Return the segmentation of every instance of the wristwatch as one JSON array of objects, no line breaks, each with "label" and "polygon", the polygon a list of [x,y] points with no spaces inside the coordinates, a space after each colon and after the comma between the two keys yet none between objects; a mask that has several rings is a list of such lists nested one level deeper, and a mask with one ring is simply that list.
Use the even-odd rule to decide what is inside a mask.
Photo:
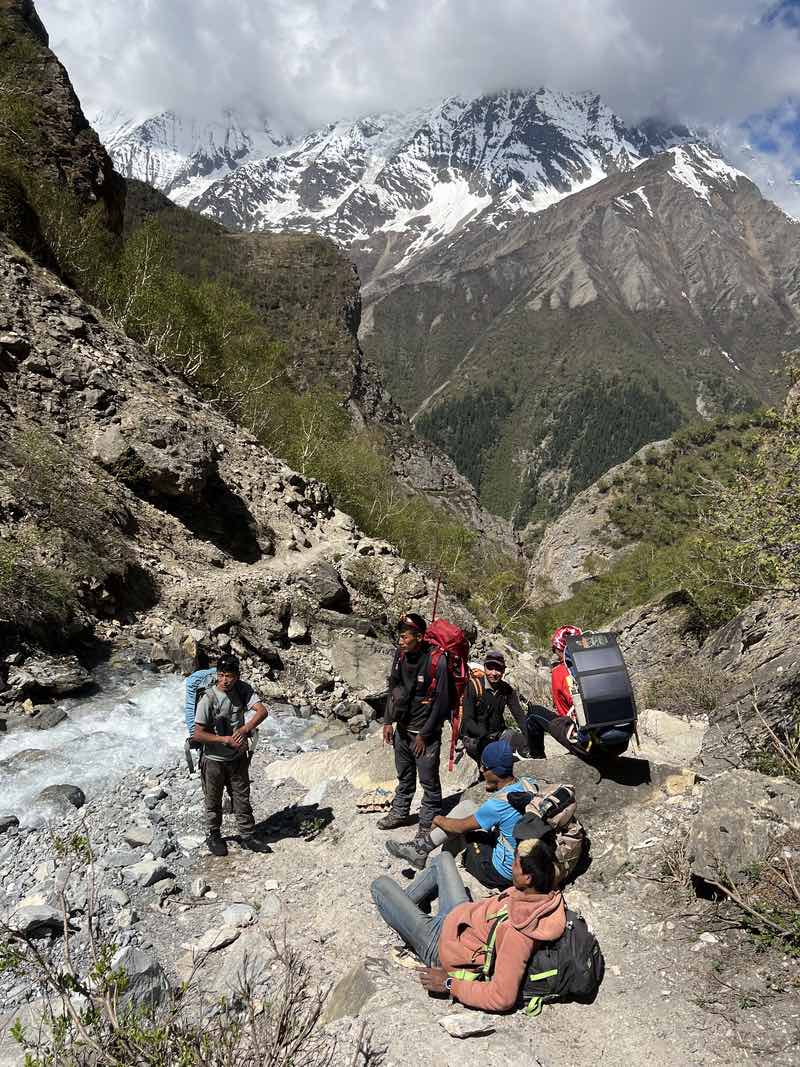
[{"label": "wristwatch", "polygon": [[448,976],[445,980],[444,985],[445,989],[450,995],[452,991],[452,984],[454,980],[452,976]]}]

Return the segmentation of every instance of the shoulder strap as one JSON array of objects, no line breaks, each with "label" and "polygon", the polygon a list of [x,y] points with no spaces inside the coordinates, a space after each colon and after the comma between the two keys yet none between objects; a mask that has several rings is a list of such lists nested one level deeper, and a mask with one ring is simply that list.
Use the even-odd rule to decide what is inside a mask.
[{"label": "shoulder strap", "polygon": [[496,941],[498,932],[500,925],[508,918],[508,908],[503,908],[493,916],[491,916],[492,922],[487,940],[483,947],[485,952],[484,961],[481,972],[484,979],[488,979],[491,975],[494,966]]}]

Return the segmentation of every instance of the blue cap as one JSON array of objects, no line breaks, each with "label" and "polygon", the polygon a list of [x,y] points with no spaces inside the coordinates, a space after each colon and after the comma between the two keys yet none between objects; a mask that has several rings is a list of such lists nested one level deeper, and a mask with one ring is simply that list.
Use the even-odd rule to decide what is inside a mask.
[{"label": "blue cap", "polygon": [[510,745],[506,740],[499,740],[489,744],[484,748],[480,758],[483,767],[502,778],[510,777],[513,772],[514,753]]}]

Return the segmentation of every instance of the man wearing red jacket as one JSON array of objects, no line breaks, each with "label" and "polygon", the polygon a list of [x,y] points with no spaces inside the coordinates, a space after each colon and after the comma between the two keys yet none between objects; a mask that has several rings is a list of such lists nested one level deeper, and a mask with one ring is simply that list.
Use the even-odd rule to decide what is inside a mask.
[{"label": "man wearing red jacket", "polygon": [[569,683],[570,673],[564,659],[567,638],[573,636],[579,636],[583,633],[579,627],[569,625],[558,628],[553,635],[551,642],[552,651],[559,657],[559,662],[553,669],[551,673],[551,686],[554,708],[557,714],[562,716],[569,715],[573,708],[573,699]]}]

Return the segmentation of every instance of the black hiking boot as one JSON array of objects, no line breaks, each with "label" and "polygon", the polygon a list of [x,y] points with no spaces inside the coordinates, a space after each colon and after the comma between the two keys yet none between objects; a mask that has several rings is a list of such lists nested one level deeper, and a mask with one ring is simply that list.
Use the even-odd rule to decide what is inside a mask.
[{"label": "black hiking boot", "polygon": [[412,824],[414,820],[410,815],[402,816],[398,815],[390,811],[388,814],[378,821],[376,825],[378,829],[390,831]]},{"label": "black hiking boot", "polygon": [[271,847],[259,837],[253,834],[240,836],[240,846],[244,849],[258,853],[272,853]]},{"label": "black hiking boot", "polygon": [[207,847],[212,855],[219,857],[224,857],[228,855],[228,851],[227,844],[219,833],[209,834],[206,840]]},{"label": "black hiking boot", "polygon": [[389,839],[385,844],[390,854],[407,862],[420,871],[425,868],[428,856],[436,846],[431,840],[427,832],[418,836],[410,842],[403,843]]}]

